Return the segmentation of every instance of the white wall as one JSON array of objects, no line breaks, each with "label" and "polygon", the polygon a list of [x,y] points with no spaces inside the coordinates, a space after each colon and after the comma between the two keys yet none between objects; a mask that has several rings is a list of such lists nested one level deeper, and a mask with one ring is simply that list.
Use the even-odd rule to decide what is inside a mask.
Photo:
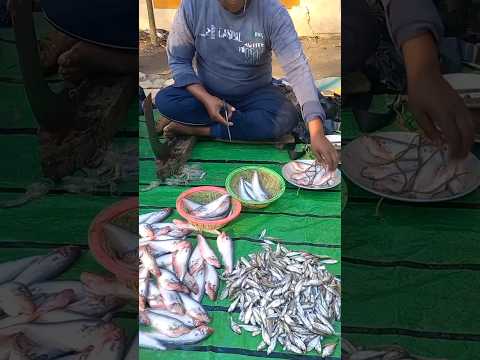
[{"label": "white wall", "polygon": [[[341,0],[301,0],[300,6],[296,6],[289,10],[298,32],[300,36],[311,36],[317,33],[340,33]],[[155,9],[155,15],[157,28],[161,28],[169,30],[176,10],[166,9],[165,10]],[[140,12],[139,27],[143,30],[148,29],[148,15],[145,0],[139,0]],[[308,8],[311,20],[311,28],[309,25],[307,19]]]}]

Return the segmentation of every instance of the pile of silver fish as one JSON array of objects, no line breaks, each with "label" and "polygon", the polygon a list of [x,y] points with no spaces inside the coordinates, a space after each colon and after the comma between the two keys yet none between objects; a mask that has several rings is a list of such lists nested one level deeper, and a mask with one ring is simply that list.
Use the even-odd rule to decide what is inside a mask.
[{"label": "pile of silver fish", "polygon": [[288,350],[298,354],[302,354],[315,350],[323,357],[333,355],[337,343],[323,343],[325,338],[336,334],[332,322],[340,320],[341,294],[340,280],[326,270],[326,265],[336,263],[336,260],[326,257],[316,256],[305,252],[291,251],[281,245],[264,238],[263,251],[240,258],[232,272],[223,275],[226,281],[226,286],[221,296],[222,299],[228,297],[232,302],[228,310],[231,314],[236,309],[240,309],[239,324],[231,318],[231,330],[238,334],[245,330],[255,336],[261,336],[262,340],[257,351],[266,350],[268,354],[272,353],[278,344],[282,345],[284,350]]},{"label": "pile of silver fish", "polygon": [[336,175],[334,171],[330,171],[316,161],[306,161],[298,160],[291,163],[291,167],[293,171],[289,178],[298,185],[305,186],[321,186],[326,185],[333,186],[335,183],[335,175]]},{"label": "pile of silver fish", "polygon": [[138,346],[135,339],[127,349],[127,341],[122,329],[112,322],[113,313],[121,308],[131,299],[136,299],[136,293],[112,278],[88,273],[81,274],[80,281],[66,280],[54,280],[75,262],[81,253],[80,247],[68,246],[56,249],[45,255],[33,256],[0,264],[0,360],[27,359],[61,359],[65,360],[78,359],[88,359],[129,360],[137,358]]},{"label": "pile of silver fish", "polygon": [[[211,320],[208,313],[201,304],[205,293],[212,301],[216,301],[219,279],[216,269],[221,268],[221,263],[203,235],[197,234],[197,244],[194,249],[187,236],[196,231],[195,227],[186,222],[175,220],[171,223],[141,223],[139,231],[141,236],[139,253],[140,257],[139,284],[139,321],[143,327],[140,331],[139,343],[141,347],[157,350],[164,350],[181,345],[197,343],[207,338],[214,330],[208,326]],[[222,258],[226,273],[233,270],[233,244],[231,238],[225,233],[219,233],[217,239],[217,246]]]},{"label": "pile of silver fish", "polygon": [[183,199],[183,205],[190,215],[195,218],[202,220],[212,221],[224,219],[230,215],[232,209],[231,196],[227,194],[224,194],[213,201],[209,203],[205,204],[200,204],[187,198]]},{"label": "pile of silver fish", "polygon": [[399,195],[411,198],[430,199],[447,195],[455,195],[464,191],[465,185],[464,177],[471,176],[471,172],[466,171],[463,162],[449,161],[448,151],[436,146],[420,135],[413,136],[408,142],[379,135],[363,136],[361,140],[367,151],[362,155],[365,165],[361,170],[361,176],[373,182],[373,188],[394,195]]},{"label": "pile of silver fish", "polygon": [[378,347],[369,349],[367,348],[355,346],[350,342],[343,338],[342,341],[342,354],[341,358],[347,360],[448,360],[446,359],[436,359],[423,357],[414,355],[404,348],[400,346],[396,345]]},{"label": "pile of silver fish", "polygon": [[263,186],[262,186],[260,178],[258,172],[254,171],[252,178],[250,182],[242,177],[239,182],[238,187],[238,194],[242,200],[251,201],[255,201],[260,202],[267,201],[271,196],[265,191]]}]

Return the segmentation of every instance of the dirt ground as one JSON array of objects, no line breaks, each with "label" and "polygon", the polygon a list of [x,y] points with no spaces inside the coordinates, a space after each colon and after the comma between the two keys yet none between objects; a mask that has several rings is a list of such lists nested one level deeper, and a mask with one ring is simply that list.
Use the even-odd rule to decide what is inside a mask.
[{"label": "dirt ground", "polygon": [[[302,38],[301,40],[305,54],[310,64],[315,79],[318,79],[329,76],[339,76],[341,72],[340,67],[341,52],[340,49],[340,36],[336,34],[314,37]],[[171,78],[171,74],[168,67],[167,59],[165,49],[165,43],[161,41],[161,45],[156,47],[151,44],[147,33],[144,32],[140,34],[140,57],[139,62],[141,75],[140,80],[141,85],[148,89],[158,88],[160,84]],[[273,73],[274,77],[283,77],[284,74],[276,58],[274,56],[273,65]]]}]

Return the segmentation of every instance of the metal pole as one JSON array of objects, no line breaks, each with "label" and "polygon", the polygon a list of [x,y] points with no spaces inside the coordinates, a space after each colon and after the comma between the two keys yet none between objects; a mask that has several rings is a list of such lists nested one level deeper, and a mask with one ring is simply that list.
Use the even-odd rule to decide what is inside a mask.
[{"label": "metal pole", "polygon": [[150,36],[152,44],[157,45],[159,45],[159,40],[156,33],[156,27],[154,13],[153,5],[152,0],[146,0],[149,22],[150,32]]}]

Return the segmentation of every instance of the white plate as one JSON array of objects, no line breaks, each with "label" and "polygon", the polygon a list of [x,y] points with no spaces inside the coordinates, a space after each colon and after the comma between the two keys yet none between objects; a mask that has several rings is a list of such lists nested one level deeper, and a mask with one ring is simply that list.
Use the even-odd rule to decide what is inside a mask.
[{"label": "white plate", "polygon": [[[476,190],[480,185],[480,161],[471,153],[465,161],[465,166],[467,170],[472,172],[471,176],[462,178],[465,185],[463,192],[453,195],[445,195],[429,199],[421,198],[412,198],[378,190],[373,187],[374,181],[364,178],[361,174],[362,168],[368,165],[360,155],[364,155],[368,154],[367,150],[364,144],[357,138],[343,149],[342,154],[343,172],[354,184],[367,191],[380,196],[387,198],[401,201],[423,203],[438,202],[456,199],[464,196]],[[411,141],[413,137],[417,135],[416,133],[400,132],[378,132],[371,135],[378,135],[406,142]]]},{"label": "white plate", "polygon": [[332,144],[336,150],[341,150],[341,135],[340,135],[334,134],[336,135],[327,135],[325,136]]},{"label": "white plate", "polygon": [[285,179],[291,184],[298,187],[311,190],[324,190],[336,187],[341,183],[341,172],[337,168],[335,175],[335,182],[331,185],[326,184],[319,186],[307,186],[298,184],[290,177],[294,171],[292,168],[292,164],[296,162],[312,165],[316,160],[296,160],[286,164],[282,168],[282,174]]},{"label": "white plate", "polygon": [[460,96],[464,98],[466,106],[473,109],[477,109],[480,108],[480,74],[462,73],[445,74],[444,76],[445,80],[456,90],[458,91]]}]

